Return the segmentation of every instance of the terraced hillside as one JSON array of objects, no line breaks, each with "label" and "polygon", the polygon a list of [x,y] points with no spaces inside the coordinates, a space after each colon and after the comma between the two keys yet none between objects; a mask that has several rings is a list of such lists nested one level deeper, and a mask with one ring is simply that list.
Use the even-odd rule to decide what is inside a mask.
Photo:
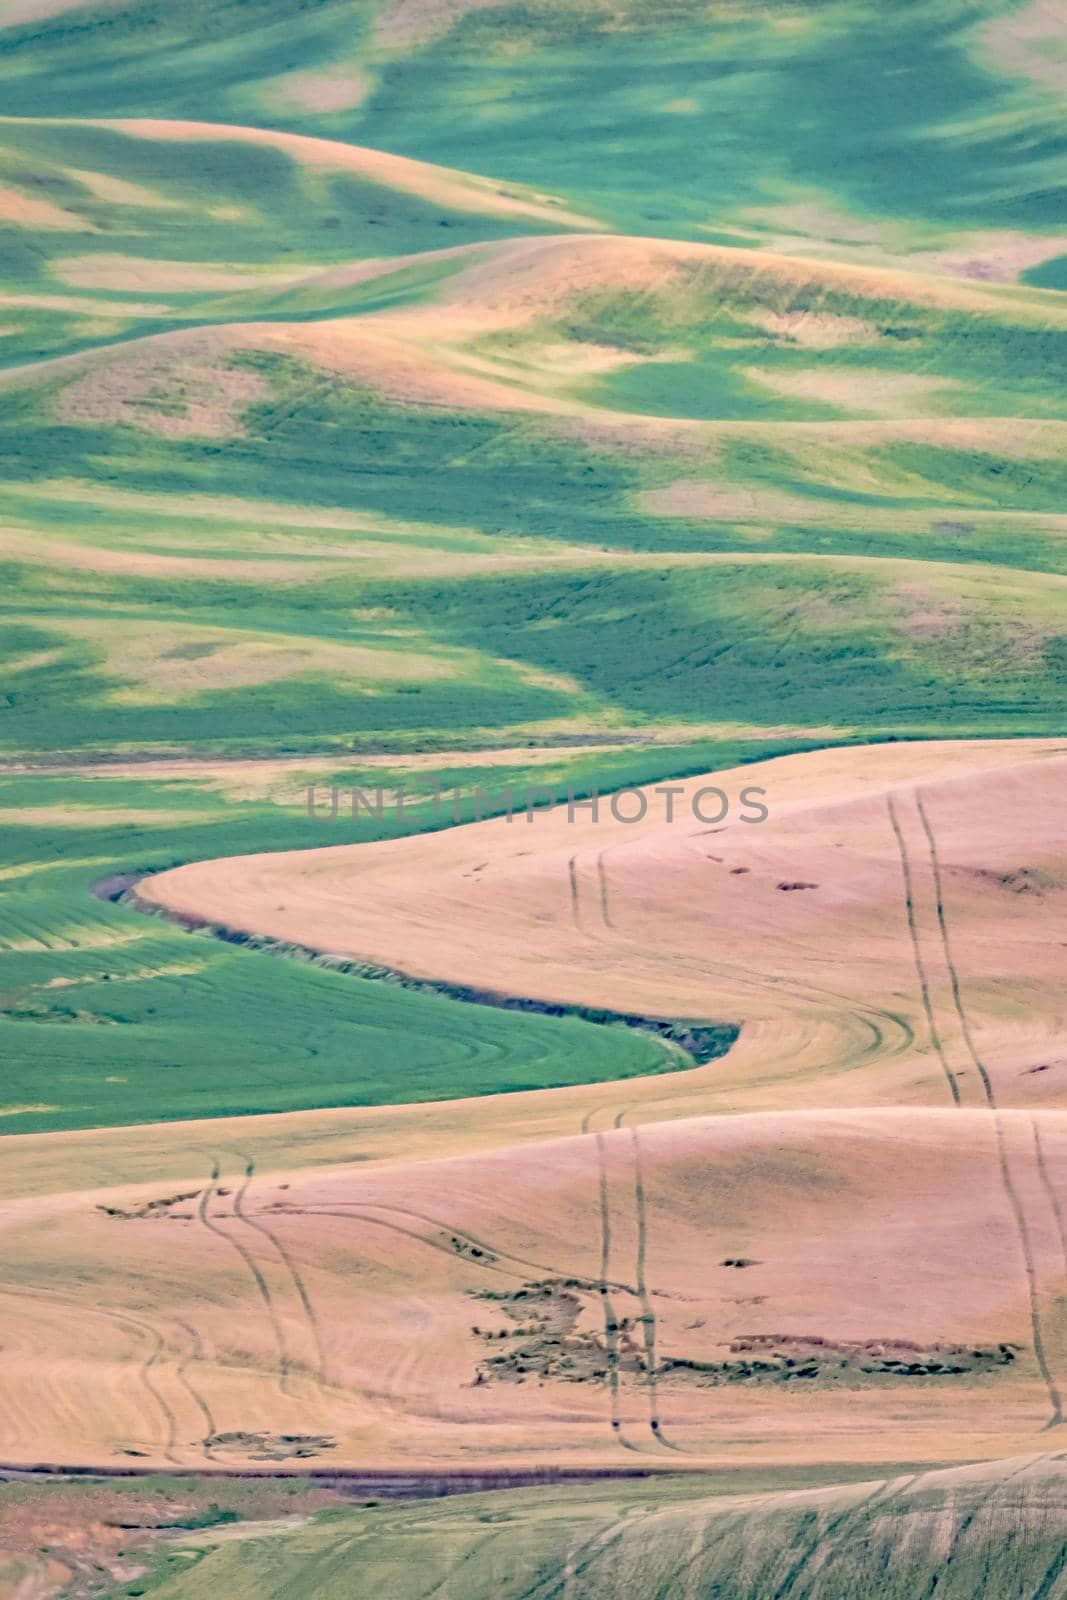
[{"label": "terraced hillside", "polygon": [[[727,1596],[1055,1596],[1064,1580],[1058,1432],[1067,1395],[1064,717],[1067,598],[1067,18],[1057,0],[530,0],[190,0],[8,0],[0,6],[0,821],[0,1344],[0,1469],[61,1474],[0,1491],[0,1596],[332,1594],[358,1564],[367,1593]],[[567,1471],[568,1482],[431,1507],[340,1507],[345,1484],[521,1483]],[[59,1481],[71,1467],[152,1474],[120,1487]]]}]

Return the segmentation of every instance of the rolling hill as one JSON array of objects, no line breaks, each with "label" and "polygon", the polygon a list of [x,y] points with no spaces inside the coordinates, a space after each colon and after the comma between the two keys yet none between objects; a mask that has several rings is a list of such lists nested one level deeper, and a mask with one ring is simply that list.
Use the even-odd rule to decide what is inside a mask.
[{"label": "rolling hill", "polygon": [[[190,0],[8,0],[0,5],[0,660],[0,1297],[0,1594],[6,1600],[332,1594],[512,1596],[941,1597],[1054,1600],[1064,1580],[1060,1433],[1067,1390],[1064,1017],[1067,536],[1065,18],[1050,0],[527,0]],[[403,804],[347,806],[381,787]]]}]

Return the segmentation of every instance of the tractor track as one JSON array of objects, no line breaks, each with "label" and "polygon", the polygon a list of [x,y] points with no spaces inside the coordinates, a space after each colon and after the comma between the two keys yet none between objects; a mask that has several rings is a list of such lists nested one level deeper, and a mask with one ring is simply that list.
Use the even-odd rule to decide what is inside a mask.
[{"label": "tractor track", "polygon": [[220,1173],[218,1161],[213,1164],[210,1181],[201,1191],[197,1211],[198,1220],[208,1231],[226,1242],[239,1256],[252,1278],[272,1331],[277,1351],[277,1370],[279,1390],[284,1397],[289,1398],[290,1360],[286,1343],[271,1291],[259,1266],[246,1246],[211,1219],[208,1210],[210,1198],[215,1192]]},{"label": "tractor track", "polygon": [[[1036,1262],[1029,1220],[1012,1169],[1004,1123],[997,1106],[990,1074],[979,1053],[968,1016],[952,946],[936,837],[918,788],[912,792],[928,851],[942,957],[952,998],[952,1004],[965,1052],[982,1086],[984,1107],[991,1117],[998,1175],[1017,1234],[1023,1267],[1034,1356],[1048,1399],[1050,1413],[1045,1429],[1063,1424],[1063,1401],[1050,1363],[1044,1336]],[[944,1039],[936,1023],[915,909],[914,880],[901,824],[892,796],[887,796],[887,808],[900,855],[910,935],[923,1007],[944,1073],[952,1088],[955,1105],[961,1104],[957,1079],[948,1062]],[[1035,1157],[1039,1174],[1059,1225],[1061,1213],[1041,1157],[1034,1119]]]},{"label": "tractor track", "polygon": [[273,1247],[288,1272],[305,1317],[316,1353],[315,1377],[320,1390],[327,1386],[325,1356],[320,1325],[304,1280],[288,1250],[276,1234],[261,1221],[249,1216],[244,1208],[244,1200],[255,1172],[255,1163],[251,1157],[243,1157],[246,1163],[245,1180],[234,1196],[234,1213],[247,1226],[263,1235]]}]

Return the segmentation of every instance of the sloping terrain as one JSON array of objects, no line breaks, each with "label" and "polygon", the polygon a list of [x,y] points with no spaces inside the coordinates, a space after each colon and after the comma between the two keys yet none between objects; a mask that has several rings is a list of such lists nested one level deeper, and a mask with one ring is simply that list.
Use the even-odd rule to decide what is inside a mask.
[{"label": "sloping terrain", "polygon": [[[0,1474],[32,1470],[0,1493],[0,1594],[18,1600],[150,1594],[471,1596],[992,1597],[1054,1600],[1064,1581],[1060,1440],[1067,1397],[1065,1122],[1067,448],[1063,9],[1049,0],[529,0],[190,0],[12,0],[0,5],[0,824]],[[407,1490],[510,1483],[567,1467],[586,1477],[430,1506],[338,1504]],[[31,1473],[45,1466],[140,1473],[116,1487]]]},{"label": "sloping terrain", "polygon": [[[244,1472],[272,1462],[288,1467],[513,1470],[537,1464],[847,1468],[888,1459],[958,1462],[1042,1447],[1044,1429],[1062,1422],[1065,1346],[1061,1306],[1063,1247],[1049,1186],[1062,1187],[1067,1134],[1061,1113],[985,1112],[965,1110],[771,1114],[606,1127],[608,1131],[410,1166],[259,1175],[242,1140],[186,1151],[186,1184],[64,1195],[5,1225],[7,1359],[2,1380],[9,1464],[211,1467]],[[88,1296],[78,1282],[90,1263],[96,1289]]]},{"label": "sloping terrain", "polygon": [[[143,880],[137,898],[182,917],[449,982],[610,1012],[625,1008],[699,1027],[717,1017],[742,1027],[726,1059],[630,1083],[345,1116],[334,1131],[356,1147],[322,1171],[322,1140],[262,1148],[258,1123],[193,1124],[169,1136],[168,1184],[85,1185],[74,1162],[35,1202],[10,1203],[5,1232],[16,1333],[4,1379],[12,1459],[244,1463],[293,1456],[295,1439],[336,1465],[524,1462],[682,1453],[698,1464],[963,1460],[1014,1452],[1062,1419],[1064,1383],[1062,951],[1066,943],[1061,744],[1004,742],[878,746],[801,756],[601,800],[604,817],[565,806],[391,842],[211,861]],[[39,1388],[41,1340],[51,1352],[48,1400]],[[91,1301],[77,1282],[92,1260]]]},{"label": "sloping terrain", "polygon": [[[561,1593],[577,1599],[669,1588],[687,1597],[711,1591],[735,1600],[781,1588],[806,1599],[878,1589],[894,1597],[922,1593],[930,1582],[953,1600],[969,1600],[985,1583],[1006,1600],[1028,1600],[1045,1583],[1052,1594],[1063,1568],[1062,1463],[1054,1453],[941,1471],[896,1463],[884,1476],[799,1488],[784,1474],[735,1473],[731,1480],[677,1474],[611,1483],[520,1488],[410,1505],[373,1499],[344,1506],[344,1486],[260,1481],[220,1486],[209,1478],[160,1477],[151,1490],[117,1482],[94,1485],[21,1485],[11,1491],[7,1525],[14,1552],[0,1575],[14,1583],[49,1582],[63,1566],[87,1586],[108,1575],[124,1595],[136,1589],[178,1600],[225,1592],[236,1597],[347,1596],[354,1585],[383,1588],[398,1600],[422,1600],[428,1581],[445,1591],[459,1573],[465,1595],[503,1597]],[[34,1543],[43,1536],[53,1541],[45,1558]],[[63,1514],[63,1525],[48,1522],[49,1510]]]},{"label": "sloping terrain", "polygon": [[354,1569],[366,1585],[386,1584],[397,1600],[425,1595],[427,1579],[446,1587],[460,1571],[465,1595],[505,1597],[561,1593],[578,1600],[603,1600],[621,1593],[717,1594],[727,1600],[780,1592],[810,1600],[867,1592],[911,1597],[936,1578],[936,1593],[960,1600],[985,1590],[1009,1600],[1054,1592],[1063,1570],[1062,1462],[1030,1456],[987,1467],[928,1472],[904,1469],[847,1486],[796,1491],[756,1482],[747,1493],[706,1495],[675,1478],[653,1487],[612,1485],[591,1493],[583,1508],[558,1490],[525,1491],[402,1509],[385,1507],[325,1513],[301,1529],[237,1529],[238,1538],[192,1539],[158,1563],[159,1595],[167,1600],[188,1600],[224,1590],[235,1597],[320,1595],[327,1600],[350,1593]]},{"label": "sloping terrain", "polygon": [[[748,1104],[859,1103],[962,1100],[985,1105],[984,1080],[1009,1101],[1059,1093],[1059,1079],[1026,1082],[1035,1055],[1058,1055],[1067,907],[1062,807],[1067,747],[1052,741],[877,746],[797,756],[660,786],[388,843],[231,858],[186,866],[143,881],[136,897],[180,916],[458,984],[476,975],[485,989],[557,1002],[681,1018],[720,1016],[745,1024],[742,1040],[711,1072],[720,1099],[741,1093]],[[966,1027],[990,1062],[983,1077],[970,1061],[957,1070],[939,1042]],[[958,1015],[958,983],[966,988],[966,1015]],[[945,1008],[940,1027],[927,1013]]]}]

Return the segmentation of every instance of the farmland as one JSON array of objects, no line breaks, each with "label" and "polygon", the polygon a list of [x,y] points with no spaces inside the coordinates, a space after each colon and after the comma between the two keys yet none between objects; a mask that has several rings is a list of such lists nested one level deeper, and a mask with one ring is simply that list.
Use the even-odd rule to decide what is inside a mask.
[{"label": "farmland", "polygon": [[[423,1595],[427,1576],[446,1584],[452,1571],[463,1570],[466,1595],[517,1597],[568,1582],[591,1594],[680,1586],[681,1593],[713,1592],[737,1600],[788,1582],[802,1593],[858,1592],[871,1585],[892,1596],[912,1596],[947,1544],[940,1591],[956,1600],[969,1600],[977,1584],[991,1584],[1007,1600],[1022,1600],[1062,1565],[1062,1511],[1057,1500],[1062,1475],[1025,1457],[996,1469],[931,1472],[906,1469],[849,1486],[801,1491],[756,1481],[746,1492],[723,1494],[681,1479],[586,1491],[580,1508],[561,1490],[523,1490],[401,1509],[391,1506],[320,1511],[302,1527],[239,1526],[236,1539],[188,1536],[160,1559],[144,1592],[165,1600],[189,1600],[223,1591],[236,1597],[347,1595],[355,1562],[365,1582],[387,1582],[398,1600]],[[1025,1529],[1025,1552],[1013,1549],[1010,1533]],[[909,1529],[903,1556],[898,1548],[904,1526]],[[419,1553],[418,1578],[410,1558]]]},{"label": "farmland", "polygon": [[1064,1581],[1061,1448],[1067,1390],[1067,1061],[1064,1057],[1067,463],[1063,17],[1048,0],[528,0],[191,0],[12,0],[0,9],[0,1268],[0,1595],[6,1600],[285,1595],[616,1596],[1055,1600]]},{"label": "farmland", "polygon": [[[123,778],[9,777],[0,795],[9,842],[3,901],[4,979],[2,1016],[5,1132],[361,1104],[425,1100],[671,1070],[678,1059],[648,1035],[561,1018],[470,1008],[447,999],[315,965],[293,948],[290,959],[187,934],[90,895],[90,886],[105,879],[131,877],[204,854],[308,846],[332,839],[397,835],[435,822],[432,805],[417,803],[398,818],[390,798],[406,775],[400,766],[358,773],[370,802],[380,786],[385,798],[381,822],[370,815],[309,818],[301,774],[284,765],[264,779],[268,793],[255,798],[256,776],[217,770],[214,784],[184,777],[166,782],[138,772]],[[454,768],[448,797],[458,791],[464,810],[500,802],[506,785],[565,780],[581,789],[580,765],[566,751],[550,768]],[[332,773],[309,770],[321,801]],[[447,756],[435,775],[448,783]]]}]

